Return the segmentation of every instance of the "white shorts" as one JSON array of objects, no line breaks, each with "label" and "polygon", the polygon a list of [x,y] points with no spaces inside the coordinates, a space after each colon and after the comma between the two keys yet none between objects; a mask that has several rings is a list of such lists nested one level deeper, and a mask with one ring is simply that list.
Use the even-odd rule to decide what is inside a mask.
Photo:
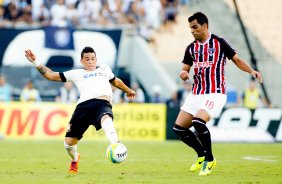
[{"label": "white shorts", "polygon": [[227,95],[218,93],[207,94],[197,95],[190,93],[187,97],[184,103],[181,107],[180,109],[194,116],[198,110],[202,109],[206,111],[210,116],[210,118],[212,118],[219,113],[220,113],[225,104],[227,99]]}]

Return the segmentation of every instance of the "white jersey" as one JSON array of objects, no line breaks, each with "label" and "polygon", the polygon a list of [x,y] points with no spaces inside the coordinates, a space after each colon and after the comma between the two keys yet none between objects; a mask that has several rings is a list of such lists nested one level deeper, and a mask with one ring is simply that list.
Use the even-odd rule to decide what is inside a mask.
[{"label": "white jersey", "polygon": [[[82,69],[78,69],[70,70],[62,73],[64,78],[65,77],[66,81],[70,81],[74,82],[78,89],[80,94],[80,97],[77,103],[78,104],[85,101],[103,96],[107,96],[111,101],[112,99],[112,90],[111,85],[109,81],[115,78],[114,74],[113,74],[111,69],[108,65],[104,64],[93,71],[89,71]],[[64,82],[64,80],[62,77],[62,81]]]}]

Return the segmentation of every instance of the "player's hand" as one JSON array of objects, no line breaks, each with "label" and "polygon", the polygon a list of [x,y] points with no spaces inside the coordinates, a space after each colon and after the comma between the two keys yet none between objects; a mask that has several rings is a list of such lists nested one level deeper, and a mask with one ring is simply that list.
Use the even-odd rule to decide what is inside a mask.
[{"label": "player's hand", "polygon": [[261,83],[262,83],[262,76],[260,72],[253,70],[251,73],[251,75],[255,78]]},{"label": "player's hand", "polygon": [[33,63],[36,59],[36,57],[33,52],[29,49],[28,49],[26,50],[25,51],[25,55],[28,60]]},{"label": "player's hand", "polygon": [[186,80],[190,79],[189,78],[189,73],[187,71],[183,70],[180,72],[180,78],[185,81]]},{"label": "player's hand", "polygon": [[133,100],[134,99],[136,94],[135,91],[131,90],[130,91],[126,93],[126,96],[131,100]]}]

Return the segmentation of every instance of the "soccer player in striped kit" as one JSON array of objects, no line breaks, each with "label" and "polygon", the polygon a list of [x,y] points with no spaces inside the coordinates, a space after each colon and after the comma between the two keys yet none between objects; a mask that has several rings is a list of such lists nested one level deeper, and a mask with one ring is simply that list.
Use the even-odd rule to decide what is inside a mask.
[{"label": "soccer player in striped kit", "polygon": [[[197,12],[188,18],[189,25],[192,34],[195,39],[191,44],[187,46],[182,63],[183,63],[182,69],[180,73],[180,78],[185,81],[189,79],[190,68],[194,65],[194,80],[192,92],[186,99],[184,104],[182,106],[173,128],[174,131],[185,144],[193,148],[197,153],[197,158],[195,163],[191,166],[190,171],[196,171],[200,169],[199,175],[209,175],[212,169],[216,164],[216,160],[212,153],[211,136],[206,124],[214,115],[222,110],[226,102],[226,89],[224,72],[226,61],[226,57],[234,62],[237,67],[243,71],[248,72],[260,82],[262,82],[262,78],[261,74],[253,69],[237,55],[236,51],[222,38],[210,33],[207,16],[201,12]],[[189,129],[193,126],[195,130],[195,134]]]}]

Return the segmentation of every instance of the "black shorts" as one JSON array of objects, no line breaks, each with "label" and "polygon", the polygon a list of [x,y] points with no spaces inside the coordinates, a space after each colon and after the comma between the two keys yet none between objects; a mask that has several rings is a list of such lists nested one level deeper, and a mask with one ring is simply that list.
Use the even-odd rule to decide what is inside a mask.
[{"label": "black shorts", "polygon": [[108,101],[99,99],[92,99],[81,103],[77,105],[75,110],[69,123],[69,127],[66,133],[65,137],[75,137],[79,139],[83,137],[84,132],[87,130],[90,125],[93,125],[96,129],[97,131],[101,129],[101,118],[106,114],[113,118],[112,106]]}]

